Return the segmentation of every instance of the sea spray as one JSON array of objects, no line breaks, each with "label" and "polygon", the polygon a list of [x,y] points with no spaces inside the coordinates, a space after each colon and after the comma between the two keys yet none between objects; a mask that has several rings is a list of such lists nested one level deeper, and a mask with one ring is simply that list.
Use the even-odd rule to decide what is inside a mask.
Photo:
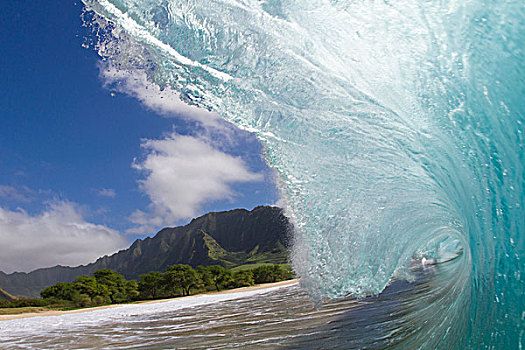
[{"label": "sea spray", "polygon": [[296,228],[294,266],[313,298],[377,295],[396,278],[412,279],[408,266],[415,259],[457,260],[454,271],[444,269],[437,301],[420,311],[421,300],[413,300],[410,322],[440,315],[443,321],[422,332],[410,346],[443,347],[457,346],[515,348],[521,345],[524,329],[525,289],[521,274],[524,269],[524,177],[525,151],[523,125],[525,121],[523,49],[525,9],[519,2],[447,1],[436,3],[417,1],[291,1],[267,0],[208,1],[86,0],[85,4],[97,14],[90,20],[99,38],[96,47],[100,55],[118,69],[142,70],[152,82],[178,90],[186,102],[219,112],[222,117],[241,128],[252,131],[264,144],[267,163],[278,171],[283,200]]}]

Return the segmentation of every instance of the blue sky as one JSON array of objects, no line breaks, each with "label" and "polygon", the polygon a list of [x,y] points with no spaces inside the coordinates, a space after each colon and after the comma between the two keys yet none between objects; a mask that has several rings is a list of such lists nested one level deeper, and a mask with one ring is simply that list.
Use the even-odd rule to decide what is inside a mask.
[{"label": "blue sky", "polygon": [[137,72],[123,73],[102,62],[93,49],[81,47],[90,36],[90,30],[81,25],[82,4],[66,1],[40,1],[31,2],[5,2],[0,13],[2,60],[0,67],[0,131],[0,245],[9,249],[0,259],[0,272],[25,271],[58,264],[71,265],[89,262],[100,256],[128,246],[130,241],[154,233],[161,227],[184,224],[194,217],[206,212],[276,203],[278,198],[271,172],[261,159],[261,146],[252,135],[235,129],[219,119],[216,115],[182,105],[173,91],[158,92]]}]

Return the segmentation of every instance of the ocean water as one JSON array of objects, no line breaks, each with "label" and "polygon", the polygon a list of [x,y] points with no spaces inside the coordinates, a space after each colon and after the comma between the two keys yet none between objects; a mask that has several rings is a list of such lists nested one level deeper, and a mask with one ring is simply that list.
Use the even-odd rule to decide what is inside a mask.
[{"label": "ocean water", "polygon": [[[525,4],[521,1],[471,1],[255,0],[83,0],[91,11],[85,17],[98,37],[96,47],[100,55],[116,69],[146,73],[150,82],[177,90],[185,102],[218,112],[223,118],[241,128],[252,132],[263,142],[267,163],[276,170],[286,211],[295,224],[293,262],[303,286],[314,303],[350,296],[364,298],[384,292],[394,283],[417,283],[417,274],[409,268],[413,261],[431,261],[454,267],[440,270],[432,288],[437,294],[415,293],[402,317],[406,325],[427,324],[433,327],[421,327],[403,343],[410,348],[522,348],[525,341],[524,225],[525,95],[524,45],[525,39]],[[392,339],[407,335],[392,330]],[[378,332],[376,340],[380,345],[385,334]]]},{"label": "ocean water", "polygon": [[[203,295],[150,304],[134,305],[124,305],[113,308],[58,316],[50,316],[0,322],[0,343],[2,349],[118,349],[122,348],[173,349],[377,349],[399,348],[405,349],[424,344],[429,347],[441,343],[440,339],[428,337],[428,331],[442,322],[442,318],[434,316],[434,308],[428,308],[431,302],[446,305],[448,293],[441,293],[445,290],[447,270],[456,268],[454,262],[424,267],[420,265],[411,267],[415,277],[414,282],[394,281],[380,295],[358,299],[350,297],[327,300],[319,304],[313,302],[305,289],[301,288],[298,283],[288,286],[273,287],[261,290],[218,295]],[[450,329],[453,334],[458,329]]]}]

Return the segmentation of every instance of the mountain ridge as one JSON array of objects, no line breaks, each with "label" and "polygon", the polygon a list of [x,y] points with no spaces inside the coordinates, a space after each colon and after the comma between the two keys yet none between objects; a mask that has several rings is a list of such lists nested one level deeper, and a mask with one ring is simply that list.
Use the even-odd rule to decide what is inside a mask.
[{"label": "mountain ridge", "polygon": [[109,268],[118,272],[128,279],[138,279],[139,275],[154,271],[164,271],[168,266],[176,264],[187,264],[194,267],[200,265],[221,265],[228,268],[251,263],[286,263],[288,259],[289,234],[291,225],[279,207],[259,206],[252,210],[238,209],[221,212],[211,212],[192,220],[184,226],[162,228],[155,236],[136,240],[126,249],[99,258],[93,263],[71,267],[59,265],[35,270],[28,273],[18,272],[7,274],[0,271],[0,287],[10,294],[23,297],[38,297],[40,290],[58,282],[70,282],[80,275],[89,275],[101,268]]}]

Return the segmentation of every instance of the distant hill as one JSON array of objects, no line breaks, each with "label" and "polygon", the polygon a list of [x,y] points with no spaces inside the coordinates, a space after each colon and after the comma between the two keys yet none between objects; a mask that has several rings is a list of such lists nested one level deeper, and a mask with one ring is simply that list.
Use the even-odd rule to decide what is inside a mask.
[{"label": "distant hill", "polygon": [[1,288],[0,289],[0,300],[12,300],[16,299],[15,297],[5,291]]},{"label": "distant hill", "polygon": [[288,263],[288,235],[290,231],[290,224],[280,208],[261,206],[252,210],[238,209],[225,212],[212,212],[193,220],[185,226],[163,229],[153,237],[137,240],[128,248],[112,255],[103,257],[90,264],[73,267],[58,266],[40,269],[27,273],[18,273],[6,274],[0,271],[0,286],[8,293],[22,297],[38,297],[41,289],[59,282],[69,282],[81,275],[90,274],[102,268],[109,268],[117,271],[129,279],[138,279],[139,275],[154,271],[163,271],[169,266],[175,264],[187,264],[193,266],[221,265],[227,268],[254,263]]}]

